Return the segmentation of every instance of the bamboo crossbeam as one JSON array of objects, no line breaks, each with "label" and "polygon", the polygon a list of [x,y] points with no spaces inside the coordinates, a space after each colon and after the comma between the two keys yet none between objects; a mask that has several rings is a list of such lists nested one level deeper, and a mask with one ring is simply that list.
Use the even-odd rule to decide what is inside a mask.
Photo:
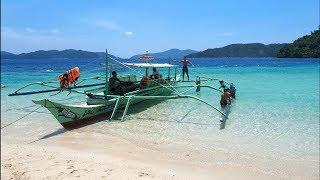
[{"label": "bamboo crossbeam", "polygon": [[131,96],[135,99],[172,99],[187,98],[191,98],[199,101],[211,107],[217,111],[221,114],[225,116],[227,115],[220,111],[220,110],[209,103],[202,99],[194,96],[186,95],[178,95],[176,96]]},{"label": "bamboo crossbeam", "polygon": [[[13,93],[12,93],[7,96],[14,96],[27,95],[36,94],[45,93],[59,91],[62,89],[59,87],[51,86],[46,84],[40,83],[33,83],[19,89]],[[32,85],[40,85],[53,88],[54,89],[43,90],[35,91],[19,92],[21,90]],[[71,87],[67,89],[66,90],[78,93],[84,94],[86,94],[81,92],[73,90],[74,89],[90,87],[97,86],[105,85],[105,83],[97,83],[95,84],[82,85],[80,86]]]}]

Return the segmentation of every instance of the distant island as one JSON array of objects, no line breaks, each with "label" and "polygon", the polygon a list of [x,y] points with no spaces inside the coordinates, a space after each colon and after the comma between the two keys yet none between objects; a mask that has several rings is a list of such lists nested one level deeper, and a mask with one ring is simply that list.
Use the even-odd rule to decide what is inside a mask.
[{"label": "distant island", "polygon": [[320,58],[320,30],[316,30],[316,31],[311,32],[311,34],[299,38],[292,43],[286,45],[279,50],[277,54],[277,57],[282,58]]},{"label": "distant island", "polygon": [[[104,58],[106,53],[102,52],[92,52],[80,50],[70,49],[66,49],[68,50],[61,50],[63,51],[55,50],[49,50],[47,51],[41,50],[28,53],[15,54],[4,51],[1,51],[1,59],[73,59],[86,58],[90,59],[91,58]],[[121,58],[111,55],[110,56],[117,59],[121,59]]]},{"label": "distant island", "polygon": [[[41,50],[28,53],[14,54],[9,52],[3,51],[1,51],[1,59],[71,59],[88,58],[86,59],[95,58],[104,58],[106,53],[102,52],[92,52],[80,50],[70,49],[66,49],[68,50],[57,51],[59,50],[49,50],[47,51]],[[170,49],[170,50],[165,51],[156,53],[151,53],[149,54],[155,57],[153,58],[159,59],[170,58],[175,59],[179,59],[183,57],[184,56],[197,52],[197,51],[187,49],[189,50]],[[139,59],[140,55],[136,55],[128,59],[132,60]],[[110,54],[108,55],[111,57],[117,59],[123,59]]]},{"label": "distant island", "polygon": [[[203,51],[198,52],[194,50],[188,49],[184,50],[176,49],[171,49],[166,51],[155,53],[149,53],[156,59],[181,59],[185,56],[189,58],[193,58],[226,57],[268,57],[291,58],[320,58],[320,31],[316,30],[309,35],[304,36],[296,40],[292,43],[272,44],[267,45],[260,43],[237,44],[233,44],[229,45],[219,48],[208,49]],[[73,59],[88,58],[105,58],[105,52],[92,52],[80,50],[70,49],[60,51],[58,50],[49,50],[47,51],[41,50],[28,53],[15,54],[5,51],[1,51],[1,59]],[[135,55],[128,59],[134,61],[139,59],[140,55]],[[111,57],[117,59],[124,59],[112,55],[108,55]]]},{"label": "distant island", "polygon": [[[167,58],[172,59],[182,59],[183,57],[193,53],[196,53],[197,51],[189,49],[184,50],[176,49],[171,49],[166,51],[155,53],[150,53],[150,55],[157,59],[163,59]],[[135,55],[128,59],[135,60],[139,59],[140,55]]]},{"label": "distant island", "polygon": [[219,48],[209,49],[199,52],[188,55],[187,57],[191,58],[212,57],[274,57],[280,49],[286,45],[287,44],[272,44],[266,45],[259,43],[252,43],[248,44],[233,44]]}]

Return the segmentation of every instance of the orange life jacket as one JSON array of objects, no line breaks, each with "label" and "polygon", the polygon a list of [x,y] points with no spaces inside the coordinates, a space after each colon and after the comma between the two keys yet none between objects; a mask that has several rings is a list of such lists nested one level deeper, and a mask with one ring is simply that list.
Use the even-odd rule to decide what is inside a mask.
[{"label": "orange life jacket", "polygon": [[140,82],[140,89],[144,89],[146,87],[147,83],[150,79],[150,77],[146,76],[142,77],[142,78]]},{"label": "orange life jacket", "polygon": [[71,84],[75,84],[78,79],[79,79],[80,75],[80,71],[78,67],[75,67],[67,71],[69,83]]},{"label": "orange life jacket", "polygon": [[60,86],[62,89],[65,89],[69,87],[69,82],[67,74],[63,74],[59,76]]},{"label": "orange life jacket", "polygon": [[69,70],[65,73],[59,76],[60,86],[62,88],[68,88],[70,83],[75,85],[76,81],[79,79],[80,75],[80,71],[78,67],[74,67],[76,68],[73,68]]}]

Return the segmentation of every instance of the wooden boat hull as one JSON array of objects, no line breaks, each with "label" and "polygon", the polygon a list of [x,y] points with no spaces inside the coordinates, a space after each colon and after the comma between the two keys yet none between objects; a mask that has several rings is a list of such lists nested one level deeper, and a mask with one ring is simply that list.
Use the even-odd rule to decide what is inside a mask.
[{"label": "wooden boat hull", "polygon": [[[33,100],[34,103],[41,105],[49,110],[53,116],[57,119],[60,124],[67,129],[72,128],[86,124],[95,122],[101,120],[110,118],[110,115],[114,108],[116,103],[117,98],[107,99],[97,99],[95,103],[91,104],[73,105],[66,105],[54,102],[47,99],[39,100]],[[161,86],[156,86],[158,87],[154,87],[139,91],[131,95],[146,96],[169,95],[173,92],[171,90]],[[128,97],[121,97],[119,101],[118,109],[124,108],[128,100]],[[129,105],[133,105],[140,102],[144,101],[146,99],[136,99],[132,98]]]}]

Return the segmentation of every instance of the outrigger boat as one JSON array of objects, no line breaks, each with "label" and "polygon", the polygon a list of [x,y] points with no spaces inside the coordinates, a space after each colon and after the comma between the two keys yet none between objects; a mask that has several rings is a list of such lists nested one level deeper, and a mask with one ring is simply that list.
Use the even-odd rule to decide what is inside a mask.
[{"label": "outrigger boat", "polygon": [[[207,105],[220,114],[224,120],[227,118],[227,114],[226,114],[208,102],[198,97],[185,94],[193,89],[200,90],[200,87],[207,88],[221,92],[221,90],[208,85],[201,85],[202,80],[198,77],[196,81],[187,81],[190,82],[196,82],[196,85],[177,85],[183,83],[177,74],[177,66],[172,64],[164,63],[151,63],[147,62],[141,63],[123,63],[108,56],[107,50],[106,49],[105,68],[105,82],[71,87],[64,90],[82,94],[87,97],[86,104],[75,104],[69,105],[60,103],[47,99],[33,100],[33,102],[47,108],[63,127],[67,128],[72,128],[76,126],[100,119],[114,118],[117,111],[124,108],[121,119],[124,122],[129,107],[137,103],[147,100],[161,100],[186,98],[193,99]],[[109,63],[116,63],[129,69],[138,68],[145,68],[145,74],[140,74],[143,76],[141,81],[137,80],[137,76],[133,74],[120,76],[119,79],[126,84],[138,86],[139,87],[123,94],[115,94],[110,91],[108,78],[109,80],[110,67]],[[33,83],[19,89],[13,93],[9,94],[9,96],[25,95],[61,91],[61,88],[51,85],[49,85],[55,82],[43,82],[39,83]],[[163,78],[153,79],[147,78],[147,82],[143,82],[149,75],[148,70],[151,68],[164,68],[168,70],[167,77]],[[47,90],[21,92],[22,89],[32,85],[39,85],[52,88]],[[82,91],[75,90],[79,88],[93,87],[96,86],[100,86],[93,89]],[[182,92],[177,91],[177,89],[182,87],[188,89]],[[174,69],[174,76],[171,78],[171,70]]]}]

